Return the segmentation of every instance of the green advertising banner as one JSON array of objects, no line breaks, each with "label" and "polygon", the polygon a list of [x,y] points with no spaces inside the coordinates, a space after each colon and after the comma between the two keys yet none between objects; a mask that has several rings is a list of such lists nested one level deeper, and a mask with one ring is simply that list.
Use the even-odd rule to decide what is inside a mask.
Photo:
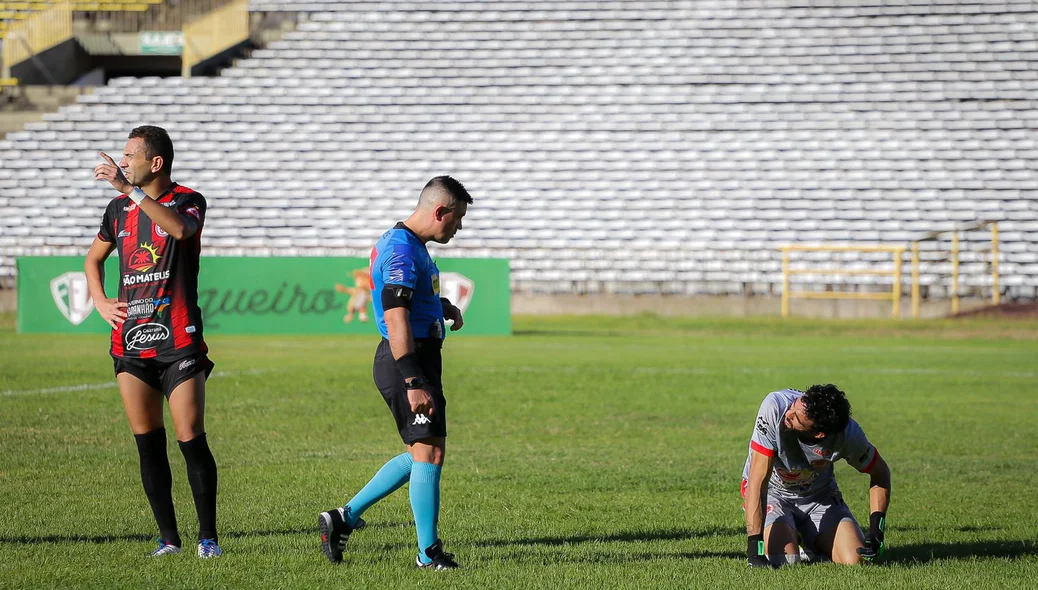
[{"label": "green advertising banner", "polygon": [[184,35],[182,31],[140,31],[138,37],[140,54],[144,55],[180,55],[183,53]]},{"label": "green advertising banner", "polygon": [[[377,334],[368,286],[368,259],[344,257],[203,257],[199,275],[199,304],[203,312],[204,329],[207,334]],[[111,330],[95,311],[87,289],[82,257],[21,257],[17,259],[18,330],[22,333],[104,333]],[[438,259],[441,293],[464,311],[465,329],[451,335],[494,335],[511,334],[509,266],[506,259]],[[111,298],[117,295],[118,268],[115,254],[106,263],[106,291]]]}]

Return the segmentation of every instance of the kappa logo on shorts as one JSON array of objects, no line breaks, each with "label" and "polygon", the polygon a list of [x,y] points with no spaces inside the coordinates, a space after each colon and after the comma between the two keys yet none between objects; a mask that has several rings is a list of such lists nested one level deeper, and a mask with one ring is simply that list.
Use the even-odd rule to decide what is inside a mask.
[{"label": "kappa logo on shorts", "polygon": [[417,414],[414,421],[412,425],[423,425],[431,423],[431,420],[426,416],[422,414]]},{"label": "kappa logo on shorts", "polygon": [[182,371],[190,367],[195,364],[196,360],[194,359],[187,359],[180,363],[178,370]]}]

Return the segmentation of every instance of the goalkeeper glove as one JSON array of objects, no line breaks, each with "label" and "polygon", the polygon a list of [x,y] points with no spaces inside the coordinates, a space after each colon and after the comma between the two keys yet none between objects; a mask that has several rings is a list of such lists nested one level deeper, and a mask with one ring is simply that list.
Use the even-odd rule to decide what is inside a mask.
[{"label": "goalkeeper glove", "polygon": [[857,549],[860,556],[866,561],[872,561],[882,556],[885,552],[885,542],[884,542],[886,518],[885,517],[885,512],[876,511],[870,515],[870,524],[869,529],[864,538],[864,547]]},{"label": "goalkeeper glove", "polygon": [[748,566],[755,568],[759,568],[763,567],[768,568],[772,567],[765,553],[765,547],[763,538],[763,534],[748,535],[748,545],[747,550]]}]

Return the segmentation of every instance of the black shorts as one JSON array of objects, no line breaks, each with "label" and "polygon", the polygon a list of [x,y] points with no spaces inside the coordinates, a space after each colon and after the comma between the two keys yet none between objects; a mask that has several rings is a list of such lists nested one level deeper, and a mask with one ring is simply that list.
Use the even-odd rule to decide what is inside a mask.
[{"label": "black shorts", "polygon": [[380,391],[394,417],[398,431],[404,443],[408,445],[420,440],[433,437],[446,437],[446,402],[442,390],[441,376],[442,372],[441,343],[436,340],[416,340],[416,355],[426,383],[426,389],[433,398],[434,410],[432,416],[412,413],[403,378],[392,355],[389,342],[383,338],[376,350],[373,365],[374,382]]},{"label": "black shorts", "polygon": [[178,385],[204,370],[207,379],[216,365],[203,353],[185,357],[171,361],[162,361],[150,359],[124,358],[113,356],[115,374],[126,372],[140,379],[153,388],[161,392],[167,399]]}]

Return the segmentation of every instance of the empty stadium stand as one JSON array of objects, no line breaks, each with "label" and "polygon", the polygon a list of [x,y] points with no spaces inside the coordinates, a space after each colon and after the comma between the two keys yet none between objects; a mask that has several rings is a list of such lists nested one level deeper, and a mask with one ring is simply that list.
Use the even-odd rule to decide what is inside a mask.
[{"label": "empty stadium stand", "polygon": [[[177,147],[174,178],[203,192],[211,202],[204,250],[210,255],[364,255],[389,224],[407,215],[424,181],[447,172],[465,183],[476,199],[458,239],[434,253],[445,256],[501,256],[512,260],[514,288],[534,292],[588,291],[694,293],[776,292],[781,285],[780,246],[790,242],[906,243],[925,234],[987,219],[1000,221],[1002,290],[1011,297],[1038,297],[1038,2],[819,0],[584,1],[566,0],[311,2],[252,0],[251,11],[305,13],[297,29],[212,78],[121,78],[0,142],[0,275],[11,278],[19,254],[83,254],[113,191],[91,180],[99,149],[118,153],[130,128],[143,122],[168,127]],[[965,236],[962,273],[966,289],[986,286],[987,235]],[[949,264],[929,242],[922,281],[940,295]],[[849,263],[868,265],[879,259],[860,254]]]}]

